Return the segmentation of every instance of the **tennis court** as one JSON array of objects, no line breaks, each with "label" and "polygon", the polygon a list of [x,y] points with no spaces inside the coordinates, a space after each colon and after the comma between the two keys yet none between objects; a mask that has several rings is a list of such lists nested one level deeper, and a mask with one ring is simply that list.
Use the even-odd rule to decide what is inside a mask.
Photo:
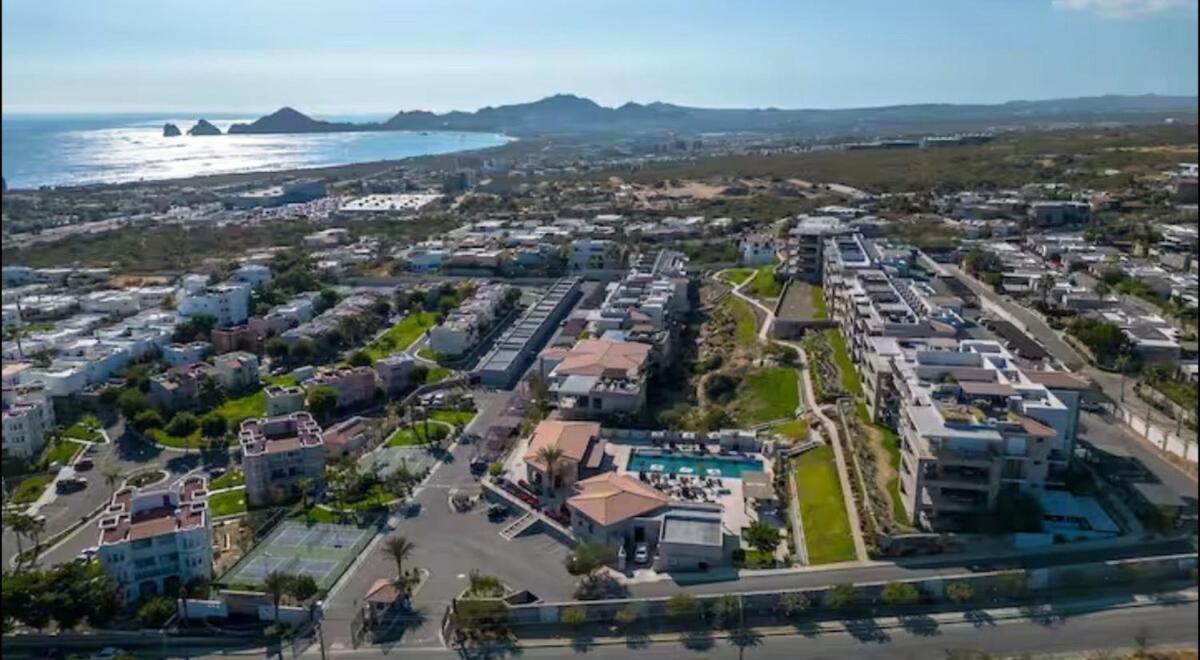
[{"label": "tennis court", "polygon": [[266,576],[273,572],[295,575],[310,575],[321,589],[328,589],[336,581],[371,538],[372,530],[353,526],[326,523],[310,524],[294,521],[284,521],[267,538],[253,548],[218,581],[222,583],[255,586],[261,585]]}]

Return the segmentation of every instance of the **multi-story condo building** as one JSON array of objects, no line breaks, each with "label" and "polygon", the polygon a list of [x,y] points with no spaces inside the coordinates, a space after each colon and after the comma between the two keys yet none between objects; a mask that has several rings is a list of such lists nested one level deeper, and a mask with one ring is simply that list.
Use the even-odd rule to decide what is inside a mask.
[{"label": "multi-story condo building", "polygon": [[178,312],[181,317],[188,318],[199,316],[209,316],[216,319],[216,324],[220,326],[229,326],[244,323],[248,317],[251,284],[244,282],[235,282],[184,290],[185,294],[178,306]]},{"label": "multi-story condo building", "polygon": [[[550,367],[547,379],[551,395],[556,397],[560,414],[569,419],[595,418],[607,415],[636,415],[645,403],[648,360],[651,346],[636,342],[616,342],[604,340],[582,340]],[[543,357],[543,362],[554,359]]]},{"label": "multi-story condo building", "polygon": [[776,259],[775,240],[773,236],[761,234],[753,234],[742,237],[739,244],[742,266],[760,266],[775,263]]},{"label": "multi-story condo building", "polygon": [[149,395],[156,405],[166,411],[184,410],[196,407],[207,380],[216,381],[216,371],[210,364],[197,362],[170,368],[164,373],[151,378],[149,384]]},{"label": "multi-story condo building", "polygon": [[795,226],[791,228],[782,252],[782,262],[777,269],[777,275],[786,278],[793,278],[812,283],[821,283],[824,264],[824,251],[827,239],[834,236],[853,234],[855,230],[837,217],[801,215]]},{"label": "multi-story condo building", "polygon": [[430,331],[430,348],[444,355],[455,357],[466,353],[475,346],[495,321],[500,313],[509,305],[508,296],[511,287],[503,284],[486,284],[476,289],[473,295],[452,312],[437,326]]},{"label": "multi-story condo building", "polygon": [[607,273],[623,269],[625,255],[621,245],[614,241],[606,239],[585,239],[571,243],[568,255],[568,267],[570,271],[586,276]]},{"label": "multi-story condo building", "polygon": [[163,348],[163,359],[168,365],[178,366],[202,361],[207,353],[212,349],[212,344],[202,341],[196,341],[185,344],[179,343],[171,343]]},{"label": "multi-story condo building", "polygon": [[249,506],[258,506],[286,501],[300,494],[300,479],[310,479],[315,493],[321,491],[324,485],[323,440],[321,427],[308,412],[301,411],[284,416],[244,420],[239,429],[246,497]]},{"label": "multi-story condo building", "polygon": [[402,391],[410,385],[410,375],[416,363],[414,358],[410,355],[404,354],[396,354],[376,361],[375,368],[380,384],[385,394],[392,395]]},{"label": "multi-story condo building", "polygon": [[3,452],[7,455],[31,460],[39,456],[45,444],[46,436],[55,423],[54,407],[43,385],[37,382],[28,384],[5,386],[3,390],[3,434],[1,439]]},{"label": "multi-story condo building", "polygon": [[346,367],[319,371],[315,377],[305,382],[305,388],[310,389],[320,386],[327,386],[333,388],[338,394],[338,408],[349,408],[369,402],[375,396],[376,382],[376,371],[370,367],[362,366],[360,367]]},{"label": "multi-story condo building", "polygon": [[211,578],[213,553],[210,516],[207,501],[207,484],[202,476],[191,476],[169,489],[137,489],[126,486],[115,492],[99,523],[98,559],[104,572],[117,583],[125,600],[130,601],[171,592],[193,580]]},{"label": "multi-story condo building", "polygon": [[305,402],[305,390],[299,386],[286,386],[268,385],[264,390],[266,401],[266,413],[268,417],[273,417],[284,415],[303,410]]},{"label": "multi-story condo building", "polygon": [[235,351],[215,357],[213,366],[216,380],[228,391],[235,392],[257,386],[260,382],[258,358],[254,354],[242,351]]},{"label": "multi-story condo building", "polygon": [[1067,402],[1024,373],[1014,357],[997,342],[986,340],[963,340],[955,346],[944,340],[903,340],[884,338],[875,340],[881,347],[879,362],[890,367],[891,390],[881,395],[876,405],[887,410],[881,417],[895,419],[901,446],[900,495],[910,522],[929,529],[954,524],[955,516],[986,512],[1006,493],[1024,492],[1039,498],[1047,488],[1062,487],[1073,449],[1078,416],[1078,400]]}]

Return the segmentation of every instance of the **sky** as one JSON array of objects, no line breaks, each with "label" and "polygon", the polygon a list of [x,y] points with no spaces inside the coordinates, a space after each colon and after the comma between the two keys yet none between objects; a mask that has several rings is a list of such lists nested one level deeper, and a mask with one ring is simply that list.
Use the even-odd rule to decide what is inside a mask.
[{"label": "sky", "polygon": [[1197,94],[1197,0],[748,0],[717,2],[706,0],[338,0],[206,0],[197,3],[150,0],[3,0],[2,97],[4,113],[207,112],[267,113],[285,104],[311,114],[372,114],[419,109],[442,111],[528,101],[556,93],[575,93],[606,105],[658,101],[705,107],[841,108],[929,102],[982,103],[1109,94]]}]

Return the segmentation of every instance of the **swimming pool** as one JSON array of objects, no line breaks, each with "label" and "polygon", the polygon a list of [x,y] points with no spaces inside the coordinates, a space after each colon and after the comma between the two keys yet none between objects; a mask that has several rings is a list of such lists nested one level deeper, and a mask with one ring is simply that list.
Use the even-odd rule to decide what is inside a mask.
[{"label": "swimming pool", "polygon": [[[630,473],[647,472],[660,472],[687,476],[740,478],[743,472],[763,472],[764,468],[760,460],[748,458],[712,456],[698,456],[682,454],[666,454],[655,451],[633,450],[625,469]],[[720,471],[710,473],[710,470]]]}]

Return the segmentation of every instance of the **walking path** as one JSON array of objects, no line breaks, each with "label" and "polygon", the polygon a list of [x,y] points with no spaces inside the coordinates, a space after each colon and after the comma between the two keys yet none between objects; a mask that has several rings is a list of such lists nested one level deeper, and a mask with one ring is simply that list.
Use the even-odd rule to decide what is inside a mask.
[{"label": "walking path", "polygon": [[801,564],[809,565],[809,560],[799,504],[794,471],[788,469],[788,482],[790,493],[790,507],[791,521],[793,528],[793,537],[796,557]]}]

